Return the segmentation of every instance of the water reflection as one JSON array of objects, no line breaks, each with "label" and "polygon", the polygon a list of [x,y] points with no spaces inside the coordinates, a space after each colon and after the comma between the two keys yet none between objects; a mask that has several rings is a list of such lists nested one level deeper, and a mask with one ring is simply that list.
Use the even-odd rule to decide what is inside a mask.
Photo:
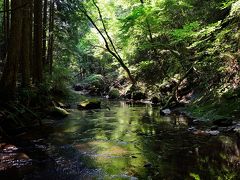
[{"label": "water reflection", "polygon": [[111,102],[111,111],[106,109],[90,111],[81,111],[75,110],[69,117],[58,124],[55,128],[54,132],[45,140],[48,145],[47,153],[54,161],[54,163],[46,163],[44,167],[39,167],[35,169],[34,173],[26,176],[25,179],[120,179],[205,179],[224,179],[231,178],[235,179],[240,175],[239,168],[239,153],[240,143],[238,138],[222,135],[217,137],[203,136],[196,136],[187,131],[188,121],[185,117],[181,116],[171,117],[160,117],[159,110],[148,105],[137,106],[129,105],[123,102]]}]

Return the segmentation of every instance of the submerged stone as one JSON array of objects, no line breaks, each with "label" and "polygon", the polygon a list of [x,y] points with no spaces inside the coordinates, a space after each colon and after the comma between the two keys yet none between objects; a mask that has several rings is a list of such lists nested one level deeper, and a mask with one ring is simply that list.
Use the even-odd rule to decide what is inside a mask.
[{"label": "submerged stone", "polygon": [[206,131],[207,134],[214,136],[219,135],[220,132],[217,130],[209,130],[211,131]]},{"label": "submerged stone", "polygon": [[163,115],[170,115],[171,114],[171,110],[169,109],[162,109],[161,111],[160,109],[160,114]]}]

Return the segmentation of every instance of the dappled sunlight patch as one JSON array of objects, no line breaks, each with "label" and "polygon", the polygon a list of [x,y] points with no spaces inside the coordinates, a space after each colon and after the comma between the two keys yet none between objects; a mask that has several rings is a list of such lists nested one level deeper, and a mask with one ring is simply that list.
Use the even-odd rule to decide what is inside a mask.
[{"label": "dappled sunlight patch", "polygon": [[119,146],[113,146],[104,151],[104,154],[113,155],[125,155],[129,153],[127,150]]},{"label": "dappled sunlight patch", "polygon": [[88,143],[84,143],[82,144],[78,144],[74,145],[75,148],[81,152],[89,151],[91,148]]},{"label": "dappled sunlight patch", "polygon": [[80,128],[80,126],[72,126],[64,130],[65,133],[70,133],[77,132]]},{"label": "dappled sunlight patch", "polygon": [[91,154],[93,153],[89,153],[95,151],[94,156],[98,158],[102,158],[108,156],[124,156],[128,154],[129,154],[129,152],[126,148],[121,146],[122,145],[113,145],[115,144],[111,142],[101,141],[93,141],[89,142],[80,144],[76,144],[73,146],[81,152],[85,152],[87,154]]}]

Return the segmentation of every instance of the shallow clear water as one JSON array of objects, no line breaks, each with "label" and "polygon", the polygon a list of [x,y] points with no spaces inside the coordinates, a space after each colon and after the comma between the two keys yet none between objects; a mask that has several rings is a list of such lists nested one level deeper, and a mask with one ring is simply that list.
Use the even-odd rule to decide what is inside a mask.
[{"label": "shallow clear water", "polygon": [[110,110],[106,109],[83,111],[73,110],[70,116],[56,123],[53,131],[47,138],[31,140],[35,144],[31,158],[34,157],[34,148],[41,149],[47,153],[48,158],[32,158],[32,163],[34,167],[31,173],[24,176],[24,179],[118,179],[195,179],[237,179],[240,174],[239,166],[240,158],[239,154],[240,144],[238,137],[232,137],[222,134],[218,136],[197,136],[188,131],[188,120],[182,116],[172,117],[160,117],[158,108],[154,108],[149,105],[129,105],[124,102],[109,102]]}]

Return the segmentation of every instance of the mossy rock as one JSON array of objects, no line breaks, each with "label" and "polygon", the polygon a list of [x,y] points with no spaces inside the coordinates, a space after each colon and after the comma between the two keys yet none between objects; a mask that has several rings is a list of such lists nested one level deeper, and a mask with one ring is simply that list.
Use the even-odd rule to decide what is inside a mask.
[{"label": "mossy rock", "polygon": [[86,99],[88,100],[81,101],[77,106],[79,110],[86,110],[93,109],[97,109],[101,108],[101,101],[100,101],[96,99]]},{"label": "mossy rock", "polygon": [[109,99],[118,99],[120,97],[120,93],[118,89],[117,89],[114,88],[110,90],[108,94],[109,95]]},{"label": "mossy rock", "polygon": [[52,115],[59,117],[65,117],[69,115],[70,113],[65,110],[65,109],[58,107],[53,107],[52,110]]}]

